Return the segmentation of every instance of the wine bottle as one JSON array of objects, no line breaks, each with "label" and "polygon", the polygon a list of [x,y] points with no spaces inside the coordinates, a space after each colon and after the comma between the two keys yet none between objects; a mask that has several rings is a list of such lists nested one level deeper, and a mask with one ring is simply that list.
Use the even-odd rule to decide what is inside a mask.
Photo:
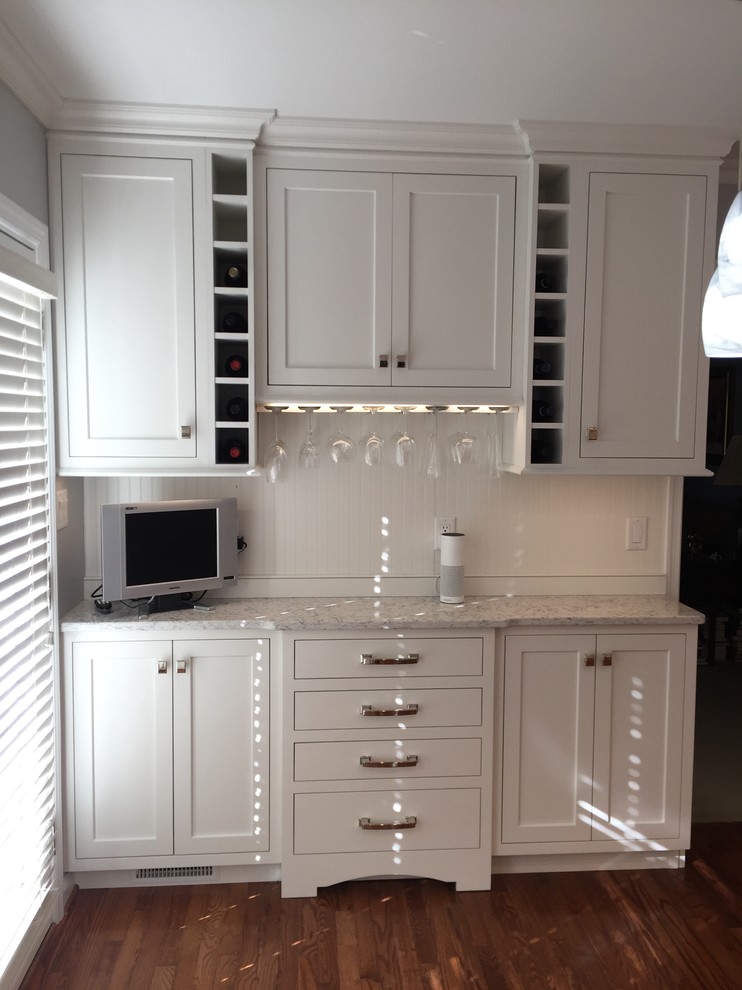
[{"label": "wine bottle", "polygon": [[556,334],[559,328],[559,321],[555,318],[537,314],[534,318],[534,333],[537,335],[548,336]]},{"label": "wine bottle", "polygon": [[538,356],[534,358],[533,367],[533,375],[534,379],[549,379],[553,377],[553,367],[551,361]]},{"label": "wine bottle", "polygon": [[239,377],[246,377],[247,373],[247,361],[245,357],[239,354],[232,354],[225,360],[225,371],[228,376]]},{"label": "wine bottle", "polygon": [[225,286],[242,287],[247,286],[247,271],[245,267],[239,264],[231,264],[224,270],[223,280]]},{"label": "wine bottle", "polygon": [[231,396],[226,402],[224,407],[225,411],[226,419],[233,421],[247,421],[247,403],[245,399],[239,396]]},{"label": "wine bottle", "polygon": [[235,311],[229,311],[222,316],[221,325],[221,329],[226,332],[245,332],[247,329],[247,321],[245,317],[242,313]]},{"label": "wine bottle", "polygon": [[246,450],[245,445],[241,439],[237,437],[229,437],[221,443],[221,454],[220,461],[223,463],[236,463],[246,461]]},{"label": "wine bottle", "polygon": [[[541,437],[536,437],[534,433],[532,437],[531,448],[531,463],[538,464],[558,463],[557,453],[555,445],[552,439]],[[547,431],[537,431],[542,434]]]},{"label": "wine bottle", "polygon": [[551,292],[555,291],[556,281],[552,274],[546,271],[536,271],[536,282],[535,286],[536,292]]},{"label": "wine bottle", "polygon": [[532,422],[555,422],[557,411],[554,405],[544,400],[534,399],[532,405]]}]

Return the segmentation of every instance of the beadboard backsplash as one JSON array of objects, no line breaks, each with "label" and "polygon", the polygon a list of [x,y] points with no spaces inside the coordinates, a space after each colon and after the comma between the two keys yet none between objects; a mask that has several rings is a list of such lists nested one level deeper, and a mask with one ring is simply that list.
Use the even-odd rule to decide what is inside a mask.
[{"label": "beadboard backsplash", "polygon": [[[466,534],[466,594],[524,594],[589,593],[666,594],[670,561],[679,530],[673,507],[677,480],[664,477],[485,475],[480,464],[459,466],[446,462],[440,478],[429,479],[424,472],[424,448],[432,417],[420,414],[408,415],[408,428],[416,440],[415,467],[396,467],[389,437],[402,425],[394,414],[378,414],[374,423],[386,442],[381,466],[369,467],[363,462],[361,442],[371,423],[367,415],[346,414],[343,428],[359,445],[353,463],[334,465],[327,454],[327,440],[338,424],[336,414],[314,415],[314,433],[323,453],[318,468],[299,469],[296,456],[306,429],[306,415],[281,414],[277,425],[291,457],[288,481],[270,485],[262,478],[105,478],[85,480],[85,555],[87,595],[99,582],[99,505],[110,502],[229,496],[238,498],[241,532],[248,545],[241,557],[240,583],[231,596],[296,595],[434,594],[439,555],[433,550],[434,518],[455,515],[458,530]],[[626,517],[648,518],[648,548],[642,551],[625,550]],[[461,416],[439,415],[439,435],[444,438],[462,427]],[[273,437],[272,416],[261,414],[262,451]],[[470,429],[484,441],[487,417],[472,415]]]}]

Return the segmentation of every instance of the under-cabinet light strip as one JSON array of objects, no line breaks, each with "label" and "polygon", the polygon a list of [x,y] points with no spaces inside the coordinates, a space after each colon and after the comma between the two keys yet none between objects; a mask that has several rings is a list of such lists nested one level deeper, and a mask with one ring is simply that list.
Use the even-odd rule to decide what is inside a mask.
[{"label": "under-cabinet light strip", "polygon": [[444,405],[429,406],[425,405],[379,404],[350,404],[340,403],[336,404],[286,403],[277,402],[257,404],[257,412],[306,413],[304,412],[323,413],[337,412],[364,413],[376,412],[387,413],[398,413],[402,412],[419,413],[432,413],[436,412],[451,413],[502,413],[517,412],[517,407],[506,405],[467,405],[463,406],[453,405],[448,406]]}]

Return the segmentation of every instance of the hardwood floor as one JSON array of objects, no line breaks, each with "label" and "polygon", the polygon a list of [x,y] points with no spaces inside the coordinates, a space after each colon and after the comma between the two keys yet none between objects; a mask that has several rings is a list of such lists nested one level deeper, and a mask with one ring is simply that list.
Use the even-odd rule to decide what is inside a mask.
[{"label": "hardwood floor", "polygon": [[455,892],[452,886],[428,880],[358,881],[323,889],[317,898],[281,900],[278,883],[76,891],[63,922],[50,932],[20,990],[318,990],[608,990],[740,990],[742,986],[742,823],[695,825],[691,853],[685,870],[494,876],[491,892]]}]

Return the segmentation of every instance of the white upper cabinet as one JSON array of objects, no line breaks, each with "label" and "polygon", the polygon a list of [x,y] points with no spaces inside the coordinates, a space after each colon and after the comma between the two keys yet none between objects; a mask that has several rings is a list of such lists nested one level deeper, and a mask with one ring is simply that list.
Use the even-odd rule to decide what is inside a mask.
[{"label": "white upper cabinet", "polygon": [[698,407],[700,318],[704,272],[707,177],[703,175],[620,174],[615,172],[592,172],[589,181],[589,193],[580,458],[688,459],[705,454],[705,435],[696,431]]},{"label": "white upper cabinet", "polygon": [[196,445],[196,415],[192,187],[192,161],[107,155],[62,154],[61,158],[62,222],[65,281],[65,362],[64,390],[68,426],[60,451],[62,457],[195,457]]},{"label": "white upper cabinet", "polygon": [[266,221],[267,349],[260,399],[342,399],[354,401],[401,401],[437,403],[509,401],[522,396],[520,350],[514,371],[513,318],[517,175],[445,174],[270,167],[265,168]]}]

